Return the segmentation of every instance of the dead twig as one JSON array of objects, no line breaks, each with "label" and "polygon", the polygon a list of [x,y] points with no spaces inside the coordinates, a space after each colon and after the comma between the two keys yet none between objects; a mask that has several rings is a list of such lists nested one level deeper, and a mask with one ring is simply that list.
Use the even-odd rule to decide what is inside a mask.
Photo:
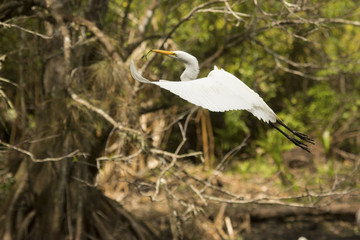
[{"label": "dead twig", "polygon": [[[224,2],[226,0],[216,0],[218,1],[214,1],[206,2],[195,7],[184,17],[174,25],[170,31],[162,38],[162,42],[160,43],[158,48],[163,48],[168,39],[172,38],[171,37],[178,28],[184,23],[191,19],[195,13],[204,8],[211,5]],[[155,58],[156,55],[155,55],[147,62],[145,63],[140,72],[141,73],[145,71]]]},{"label": "dead twig", "polygon": [[136,136],[140,136],[142,140],[142,146],[144,146],[144,141],[143,134],[139,131],[135,130],[131,128],[125,127],[110,116],[101,109],[94,106],[87,101],[81,98],[76,94],[73,92],[71,88],[68,88],[68,91],[72,99],[81,105],[94,112],[95,112],[101,116],[107,121],[115,128],[119,130],[130,134]]},{"label": "dead twig", "polygon": [[60,161],[65,159],[74,157],[79,156],[87,156],[87,154],[83,153],[82,153],[78,150],[76,150],[66,155],[59,157],[46,158],[42,159],[37,159],[34,155],[34,154],[28,151],[15,146],[4,142],[0,140],[0,144],[4,145],[5,146],[18,152],[22,153],[26,155],[34,162],[49,162]]},{"label": "dead twig", "polygon": [[154,148],[150,149],[150,152],[154,154],[158,154],[166,156],[173,158],[181,159],[195,156],[199,156],[203,154],[201,151],[194,152],[190,153],[182,154],[177,154],[162,150]]},{"label": "dead twig", "polygon": [[188,125],[193,112],[191,112],[186,118],[184,126],[180,123],[178,123],[179,128],[181,132],[182,137],[182,141],[181,141],[173,155],[171,153],[172,159],[171,163],[164,168],[161,172],[156,182],[155,192],[152,196],[151,198],[154,202],[155,201],[157,196],[158,196],[160,187],[160,184],[163,183],[166,185],[166,180],[162,178],[165,174],[167,172],[173,167],[175,166],[177,160],[181,149],[187,140],[186,135]]},{"label": "dead twig", "polygon": [[11,24],[2,22],[0,22],[0,26],[1,25],[5,28],[16,28],[27,33],[29,33],[37,36],[47,40],[51,39],[55,36],[47,36],[37,32],[24,28],[15,24]]},{"label": "dead twig", "polygon": [[[219,175],[225,166],[232,157],[237,153],[245,146],[246,142],[250,136],[251,135],[247,135],[240,145],[236,147],[227,153],[220,162],[217,166],[213,174],[209,177],[207,181],[210,183],[212,180],[214,178]],[[206,185],[199,191],[202,193],[207,189],[208,185]]]},{"label": "dead twig", "polygon": [[71,16],[73,17],[69,17],[69,20],[80,25],[84,26],[96,36],[105,48],[109,55],[119,64],[124,64],[123,59],[121,55],[117,53],[116,49],[112,43],[111,42],[109,37],[102,31],[97,27],[95,23],[86,19],[79,17],[75,17]]},{"label": "dead twig", "polygon": [[313,198],[319,198],[339,196],[340,197],[347,195],[352,192],[350,190],[338,191],[334,191],[330,190],[330,191],[322,193],[310,192],[303,194],[294,196],[282,197],[273,197],[271,196],[267,197],[263,197],[251,199],[234,199],[236,198],[230,199],[221,197],[217,197],[203,193],[203,197],[209,200],[217,202],[237,204],[247,204],[252,203],[268,205],[278,205],[296,207],[308,208],[313,207],[319,207],[314,204],[316,203],[309,204],[303,203],[289,202],[289,200],[301,199],[305,199],[307,198],[311,200]]}]

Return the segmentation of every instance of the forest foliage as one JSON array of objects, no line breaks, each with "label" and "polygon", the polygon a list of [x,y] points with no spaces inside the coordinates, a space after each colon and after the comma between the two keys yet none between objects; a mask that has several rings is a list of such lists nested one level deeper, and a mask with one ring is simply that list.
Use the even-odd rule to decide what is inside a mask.
[{"label": "forest foliage", "polygon": [[[164,179],[171,182],[186,176],[201,185],[206,183],[190,177],[177,160],[179,156],[190,154],[184,165],[203,166],[206,178],[218,171],[251,179],[258,176],[278,176],[282,185],[292,185],[302,193],[308,188],[316,190],[320,182],[327,183],[329,191],[359,190],[359,181],[354,177],[359,173],[360,137],[360,6],[357,0],[332,1],[324,0],[276,0],[162,1],[158,0],[62,1],[43,1],[39,0],[13,1],[0,0],[0,180],[3,191],[0,195],[0,200],[9,202],[18,187],[20,169],[28,169],[29,178],[42,182],[38,167],[22,167],[22,161],[34,160],[60,161],[48,168],[60,169],[69,168],[63,181],[73,182],[72,174],[90,184],[100,184],[103,191],[107,185],[118,184],[118,180],[131,181],[118,188],[126,193],[138,179],[149,184],[155,198]],[[309,178],[298,183],[288,164],[289,155],[297,156],[295,146],[280,134],[245,111],[231,111],[223,113],[210,113],[206,110],[197,108],[176,96],[155,87],[139,84],[129,74],[130,59],[133,59],[144,75],[153,80],[163,79],[178,80],[184,65],[171,59],[147,53],[154,48],[185,51],[197,57],[201,68],[200,76],[205,76],[217,65],[238,77],[259,94],[287,125],[312,137],[317,141],[311,148],[312,154],[305,157],[317,170],[315,174],[312,169],[302,175]],[[177,198],[174,190],[173,200],[188,209],[190,203]],[[79,163],[90,165],[93,169],[77,168]],[[58,175],[52,174],[46,182],[57,181]],[[296,204],[309,203],[303,199],[293,198]],[[184,188],[194,188],[183,179]],[[69,159],[65,168],[62,159]],[[181,234],[172,229],[172,235]],[[112,175],[116,170],[117,178]]]}]

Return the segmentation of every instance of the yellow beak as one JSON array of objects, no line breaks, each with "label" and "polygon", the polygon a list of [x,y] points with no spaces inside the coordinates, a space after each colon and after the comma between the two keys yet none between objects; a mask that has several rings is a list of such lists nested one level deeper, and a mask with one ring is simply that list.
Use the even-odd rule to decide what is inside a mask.
[{"label": "yellow beak", "polygon": [[158,53],[166,55],[176,55],[175,52],[162,50],[153,49],[152,51]]}]

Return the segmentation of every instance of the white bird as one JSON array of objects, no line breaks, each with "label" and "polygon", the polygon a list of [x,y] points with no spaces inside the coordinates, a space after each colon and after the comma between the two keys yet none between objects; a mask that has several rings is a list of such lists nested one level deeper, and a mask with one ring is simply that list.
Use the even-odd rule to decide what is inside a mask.
[{"label": "white bird", "polygon": [[[130,69],[132,77],[138,81],[144,83],[151,83],[167,90],[194,104],[215,112],[222,112],[232,110],[246,110],[250,112],[259,119],[269,124],[280,132],[297,146],[309,152],[308,146],[303,141],[314,144],[313,140],[304,134],[293,130],[283,123],[280,119],[256,92],[251,89],[239,79],[230,73],[215,66],[213,70],[209,73],[207,77],[196,79],[199,72],[199,65],[197,59],[193,56],[183,51],[167,51],[154,49],[153,52],[163,54],[180,61],[185,65],[185,70],[180,77],[181,81],[170,81],[166,80],[150,81],[139,74],[132,60],[131,61]],[[289,136],[276,125],[277,123],[284,127],[296,137]]]}]

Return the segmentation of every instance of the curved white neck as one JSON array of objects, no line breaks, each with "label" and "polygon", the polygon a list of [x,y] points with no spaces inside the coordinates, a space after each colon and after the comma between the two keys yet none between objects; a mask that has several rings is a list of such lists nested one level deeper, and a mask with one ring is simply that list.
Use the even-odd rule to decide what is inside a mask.
[{"label": "curved white neck", "polygon": [[196,79],[199,73],[199,65],[197,60],[195,58],[195,61],[193,61],[190,63],[184,63],[185,67],[185,71],[182,73],[180,77],[181,81],[188,81]]},{"label": "curved white neck", "polygon": [[180,77],[181,81],[188,81],[196,79],[199,73],[199,67],[198,60],[193,56],[183,51],[174,51],[175,54],[173,55],[167,55],[181,62],[185,65],[185,70],[181,75]]}]

